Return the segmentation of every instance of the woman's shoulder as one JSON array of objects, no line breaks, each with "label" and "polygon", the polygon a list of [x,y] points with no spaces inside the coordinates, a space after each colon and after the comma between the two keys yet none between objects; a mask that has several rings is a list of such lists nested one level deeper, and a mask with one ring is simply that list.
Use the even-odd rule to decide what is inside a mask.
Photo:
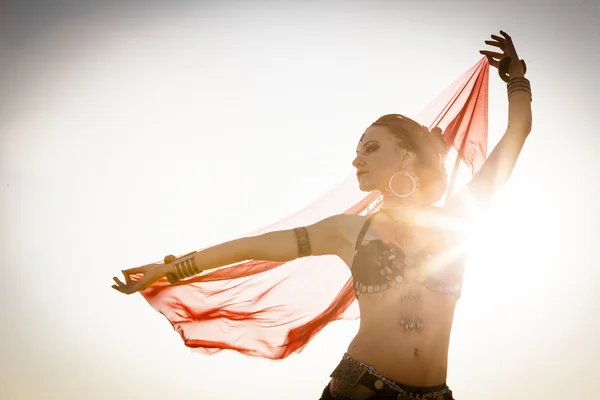
[{"label": "woman's shoulder", "polygon": [[344,259],[347,255],[353,251],[354,245],[359,234],[369,216],[352,214],[336,214],[319,221],[315,226],[316,229],[312,230],[315,241],[325,247],[321,252],[329,254],[336,254]]},{"label": "woman's shoulder", "polygon": [[366,221],[369,217],[369,215],[345,214],[336,214],[326,219],[333,225],[339,229],[345,230],[346,229],[352,229],[358,225],[362,226]]},{"label": "woman's shoulder", "polygon": [[353,243],[367,221],[370,217],[370,215],[342,214],[337,214],[328,218],[328,222],[332,228],[340,238],[344,239],[344,241]]}]

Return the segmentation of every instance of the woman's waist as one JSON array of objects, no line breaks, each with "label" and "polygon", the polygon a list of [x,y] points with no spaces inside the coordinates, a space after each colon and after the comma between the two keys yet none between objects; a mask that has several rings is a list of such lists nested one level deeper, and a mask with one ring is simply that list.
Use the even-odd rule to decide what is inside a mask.
[{"label": "woman's waist", "polygon": [[412,333],[384,331],[383,329],[378,332],[371,329],[367,330],[361,327],[349,345],[349,349],[353,353],[357,352],[389,358],[395,361],[412,362],[429,362],[435,359],[441,358],[446,359],[449,347],[450,334],[443,332],[429,332],[425,331],[420,333],[412,332]]},{"label": "woman's waist", "polygon": [[375,367],[381,373],[391,379],[411,385],[420,386],[434,385],[446,381],[449,342],[450,335],[442,332],[432,332],[410,333],[386,331],[382,329],[378,332],[372,329],[365,329],[361,328],[349,346],[347,352],[349,356]]}]

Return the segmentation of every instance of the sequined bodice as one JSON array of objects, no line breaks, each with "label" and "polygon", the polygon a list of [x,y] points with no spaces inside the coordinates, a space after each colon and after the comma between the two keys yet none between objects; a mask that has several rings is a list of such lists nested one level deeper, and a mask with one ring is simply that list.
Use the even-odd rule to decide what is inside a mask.
[{"label": "sequined bodice", "polygon": [[391,241],[378,238],[365,238],[372,216],[366,220],[357,240],[352,267],[355,293],[357,298],[366,293],[379,292],[384,291],[392,287],[403,283],[409,270],[437,264],[430,272],[423,283],[426,288],[430,290],[454,295],[459,298],[462,284],[462,268],[456,268],[455,266],[439,265],[440,253],[429,250],[420,251],[415,255],[407,256],[400,246]]}]

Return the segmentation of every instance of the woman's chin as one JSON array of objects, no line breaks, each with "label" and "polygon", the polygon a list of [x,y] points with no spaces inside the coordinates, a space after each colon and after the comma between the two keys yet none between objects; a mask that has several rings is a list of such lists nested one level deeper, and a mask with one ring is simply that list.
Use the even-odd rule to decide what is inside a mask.
[{"label": "woman's chin", "polygon": [[376,189],[375,185],[368,183],[370,182],[366,182],[363,180],[359,179],[358,183],[359,189],[360,191],[365,192],[371,192],[375,190]]}]

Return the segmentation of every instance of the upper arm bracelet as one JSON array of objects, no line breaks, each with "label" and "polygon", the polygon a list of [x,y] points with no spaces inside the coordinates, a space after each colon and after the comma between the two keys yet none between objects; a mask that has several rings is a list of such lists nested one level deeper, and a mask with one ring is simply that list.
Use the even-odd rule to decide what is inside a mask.
[{"label": "upper arm bracelet", "polygon": [[305,227],[299,227],[293,229],[295,234],[298,247],[298,251],[299,257],[304,257],[312,255],[312,253],[308,236],[308,233]]}]

